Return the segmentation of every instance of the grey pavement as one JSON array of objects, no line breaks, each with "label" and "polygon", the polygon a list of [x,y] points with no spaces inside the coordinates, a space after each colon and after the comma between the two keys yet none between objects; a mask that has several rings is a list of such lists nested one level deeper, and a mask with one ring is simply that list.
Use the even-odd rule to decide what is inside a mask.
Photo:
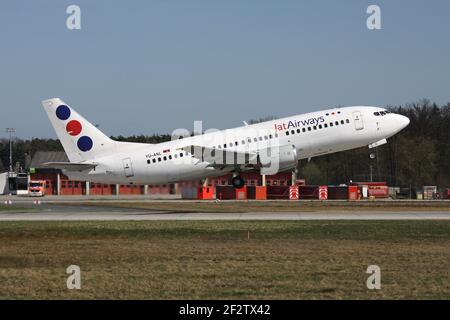
[{"label": "grey pavement", "polygon": [[66,210],[63,211],[56,208],[40,211],[42,212],[14,213],[0,212],[0,221],[128,221],[167,220],[283,220],[287,221],[304,220],[450,220],[450,211],[437,211],[433,212],[415,211],[392,211],[388,212],[378,211],[367,211],[357,212],[351,211],[295,212],[272,212],[232,213],[180,213],[154,212],[118,209],[112,209],[105,212],[105,208],[90,209],[90,211],[78,207],[76,211]]}]

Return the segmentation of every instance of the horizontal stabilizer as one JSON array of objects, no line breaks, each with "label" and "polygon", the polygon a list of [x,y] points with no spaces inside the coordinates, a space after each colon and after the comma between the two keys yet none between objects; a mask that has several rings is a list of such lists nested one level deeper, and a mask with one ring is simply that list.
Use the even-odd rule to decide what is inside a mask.
[{"label": "horizontal stabilizer", "polygon": [[72,171],[82,171],[89,170],[94,168],[98,165],[97,164],[91,163],[90,164],[86,163],[79,163],[59,162],[49,162],[41,164],[45,167],[49,168],[65,170]]}]

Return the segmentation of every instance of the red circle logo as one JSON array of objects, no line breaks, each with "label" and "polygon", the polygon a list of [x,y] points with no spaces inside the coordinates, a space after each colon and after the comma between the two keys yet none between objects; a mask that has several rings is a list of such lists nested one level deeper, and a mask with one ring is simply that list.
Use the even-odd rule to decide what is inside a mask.
[{"label": "red circle logo", "polygon": [[80,134],[82,130],[82,126],[80,122],[75,120],[73,120],[69,122],[66,127],[66,131],[72,136],[76,136]]}]

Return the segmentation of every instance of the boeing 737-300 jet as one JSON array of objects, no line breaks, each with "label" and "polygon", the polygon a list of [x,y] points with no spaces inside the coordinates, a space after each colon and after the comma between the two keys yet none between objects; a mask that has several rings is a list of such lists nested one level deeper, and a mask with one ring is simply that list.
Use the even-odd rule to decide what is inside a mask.
[{"label": "boeing 737-300 jet", "polygon": [[250,170],[256,170],[262,174],[272,174],[297,168],[299,160],[366,146],[373,148],[385,144],[388,138],[396,134],[409,124],[409,119],[402,115],[392,113],[383,108],[367,106],[344,107],[297,115],[290,117],[224,130],[204,133],[198,135],[172,136],[172,141],[155,144],[121,142],[112,140],[60,99],[55,98],[43,101],[43,106],[70,161],[66,163],[56,162],[44,164],[49,167],[60,169],[71,179],[109,184],[160,184],[201,179],[233,173],[232,186],[239,188],[246,184],[240,173]]}]

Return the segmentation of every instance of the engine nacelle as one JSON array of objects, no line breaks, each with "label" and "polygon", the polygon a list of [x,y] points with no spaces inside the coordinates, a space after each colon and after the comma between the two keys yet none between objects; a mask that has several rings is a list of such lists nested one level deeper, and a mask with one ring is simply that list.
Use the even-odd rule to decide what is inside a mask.
[{"label": "engine nacelle", "polygon": [[285,146],[273,147],[262,150],[258,155],[258,162],[260,169],[261,174],[272,175],[277,173],[283,171],[296,168],[299,161],[297,151],[294,145],[283,145]]}]

